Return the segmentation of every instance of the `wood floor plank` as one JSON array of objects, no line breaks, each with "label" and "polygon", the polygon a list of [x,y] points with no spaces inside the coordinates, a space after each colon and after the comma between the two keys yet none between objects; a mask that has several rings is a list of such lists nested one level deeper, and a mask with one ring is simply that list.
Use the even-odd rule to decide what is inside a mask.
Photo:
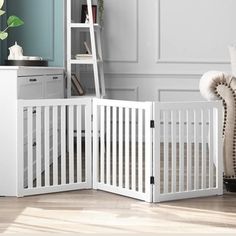
[{"label": "wood floor plank", "polygon": [[21,198],[16,198],[6,197],[0,198],[0,233],[74,233],[78,234],[91,233],[112,235],[114,234],[131,235],[139,233],[145,235],[160,233],[181,233],[185,232],[190,233],[213,233],[224,234],[229,233],[236,234],[236,194],[228,193],[222,196],[176,201],[158,204],[148,204],[137,200],[103,192],[102,191],[84,190],[78,191]]}]

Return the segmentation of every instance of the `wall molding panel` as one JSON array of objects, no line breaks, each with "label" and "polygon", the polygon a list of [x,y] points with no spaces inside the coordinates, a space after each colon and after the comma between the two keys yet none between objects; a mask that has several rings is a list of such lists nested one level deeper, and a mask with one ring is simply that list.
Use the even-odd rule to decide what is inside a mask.
[{"label": "wall molding panel", "polygon": [[110,87],[106,88],[106,92],[109,98],[118,99],[120,99],[120,95],[122,94],[124,100],[128,100],[139,101],[139,88],[138,86],[136,87]]},{"label": "wall molding panel", "polygon": [[[178,99],[176,100],[181,101],[183,98],[183,101],[186,101],[190,99],[186,99],[188,95],[188,94],[192,94],[190,95],[196,94],[197,99],[198,101],[198,96],[201,101],[203,98],[199,97],[199,92],[200,93],[198,89],[183,88],[177,89],[179,88],[165,88],[167,89],[161,88],[161,89],[157,89],[157,101],[161,102],[165,101],[164,102],[168,101],[168,99],[176,101],[174,100]],[[176,96],[177,94],[182,95],[180,96]],[[194,101],[193,98],[191,98],[192,100],[190,101]],[[165,97],[163,100],[162,97]],[[181,97],[182,96],[184,97]]]},{"label": "wall molding panel", "polygon": [[[188,31],[182,31],[174,28],[164,27],[171,24],[166,23],[167,21],[172,23],[176,21],[176,24],[184,21],[185,14],[177,17],[173,14],[173,9],[169,7],[167,10],[168,4],[176,4],[172,7],[178,12],[182,12],[178,8],[184,9],[186,6],[186,13],[191,10],[193,14],[195,9],[190,9],[189,5],[185,6],[186,3],[196,6],[196,11],[201,9],[202,5],[205,4],[205,11],[199,12],[199,16],[205,18],[207,13],[209,18],[218,19],[219,15],[222,15],[222,8],[214,5],[221,4],[219,6],[234,5],[236,8],[236,4],[231,0],[217,0],[217,4],[215,0],[202,0],[194,2],[186,0],[180,0],[176,1],[168,0],[156,0],[156,22],[157,28],[156,51],[156,64],[166,64],[170,63],[179,64],[223,64],[228,65],[230,62],[229,58],[225,59],[223,57],[216,55],[213,57],[209,54],[203,58],[200,54],[197,58],[191,57],[181,56],[172,54],[167,57],[164,56],[166,48],[164,47],[165,41],[168,41],[170,46],[172,44],[178,35],[182,35],[188,39],[189,37],[189,41],[181,42],[181,36],[179,39],[180,44],[174,46],[185,48],[185,51],[193,52],[195,56],[193,48],[197,50],[202,48],[202,44],[210,53],[209,47],[213,47],[215,51],[219,50],[222,55],[223,47],[227,53],[227,47],[233,39],[232,35],[236,37],[236,32],[234,35],[224,29],[230,25],[228,21],[225,20],[230,17],[221,18],[222,24],[218,24],[213,20],[208,22],[206,19],[206,26],[200,20],[199,27],[196,27],[196,30],[203,33],[198,35],[194,43],[190,42],[193,40],[193,36],[189,36]],[[190,21],[188,27],[191,28],[191,22],[195,25],[197,25],[197,21],[202,18],[197,19],[189,17],[185,21]],[[228,7],[224,14],[229,14],[233,16],[234,12],[232,9],[231,12],[229,6]],[[206,45],[198,42],[200,38],[206,39]],[[208,33],[208,31],[214,28],[216,23],[218,29]],[[222,36],[220,32],[225,32],[227,32]],[[169,35],[174,35],[175,37],[170,38]],[[164,41],[165,33],[167,38]],[[180,24],[183,28],[186,27]],[[167,14],[163,14],[164,11]],[[229,37],[226,39],[223,37]],[[191,11],[189,15],[191,15]]]},{"label": "wall molding panel", "polygon": [[[105,41],[108,43],[103,47],[105,51],[104,56],[104,62],[109,63],[138,63],[139,59],[139,0],[118,0],[110,0],[105,2],[105,9],[107,9],[108,14],[105,14],[105,23],[103,35]],[[121,18],[115,19],[113,13]],[[123,19],[125,22],[121,22]],[[120,45],[122,46],[117,49]]]}]

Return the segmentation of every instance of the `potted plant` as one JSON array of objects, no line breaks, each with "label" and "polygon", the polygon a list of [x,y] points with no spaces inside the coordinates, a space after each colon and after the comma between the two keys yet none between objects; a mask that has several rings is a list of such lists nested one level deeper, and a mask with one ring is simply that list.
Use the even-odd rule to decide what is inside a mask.
[{"label": "potted plant", "polygon": [[103,16],[104,18],[104,0],[98,0],[98,13],[99,23],[102,27],[104,22]]},{"label": "potted plant", "polygon": [[[8,32],[6,31],[10,28],[17,27],[23,25],[24,23],[20,18],[14,15],[10,16],[9,16],[7,20],[7,27],[3,30],[4,31],[0,30],[0,40],[3,40],[7,38],[8,36]],[[3,4],[4,4],[4,0],[0,0],[0,16],[4,15],[5,13],[6,12],[2,10]]]}]

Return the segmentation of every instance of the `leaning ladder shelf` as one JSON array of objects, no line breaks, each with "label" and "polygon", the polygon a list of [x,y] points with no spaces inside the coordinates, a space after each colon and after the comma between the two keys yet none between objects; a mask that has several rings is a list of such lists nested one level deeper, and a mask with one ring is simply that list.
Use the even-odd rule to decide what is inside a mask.
[{"label": "leaning ladder shelf", "polygon": [[[97,24],[93,22],[92,4],[92,0],[87,0],[87,6],[89,19],[89,23],[72,23],[71,12],[72,0],[68,0],[67,3],[67,97],[71,97],[71,83],[72,65],[92,65],[93,67],[94,81],[96,97],[101,98],[105,96],[105,90],[104,73],[102,56],[101,41],[101,27]],[[71,42],[72,36],[72,29],[88,30],[90,36],[91,46],[91,50],[92,54],[90,59],[77,60],[72,58],[71,52],[72,47]],[[96,41],[94,41],[97,40],[97,44]],[[95,36],[96,33],[96,38]]]}]

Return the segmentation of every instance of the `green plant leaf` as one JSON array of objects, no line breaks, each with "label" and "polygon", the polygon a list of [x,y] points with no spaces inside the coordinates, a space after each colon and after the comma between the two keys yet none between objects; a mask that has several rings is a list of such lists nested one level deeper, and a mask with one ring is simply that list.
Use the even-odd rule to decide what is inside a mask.
[{"label": "green plant leaf", "polygon": [[4,0],[0,0],[0,9],[1,9],[4,3]]},{"label": "green plant leaf", "polygon": [[13,15],[9,17],[7,21],[7,24],[9,28],[12,27],[17,27],[22,25],[25,23],[18,17]]},{"label": "green plant leaf", "polygon": [[0,30],[0,40],[3,40],[7,38],[8,37],[8,33],[6,32],[1,32]]},{"label": "green plant leaf", "polygon": [[6,11],[0,10],[0,16],[4,14],[5,12]]}]

